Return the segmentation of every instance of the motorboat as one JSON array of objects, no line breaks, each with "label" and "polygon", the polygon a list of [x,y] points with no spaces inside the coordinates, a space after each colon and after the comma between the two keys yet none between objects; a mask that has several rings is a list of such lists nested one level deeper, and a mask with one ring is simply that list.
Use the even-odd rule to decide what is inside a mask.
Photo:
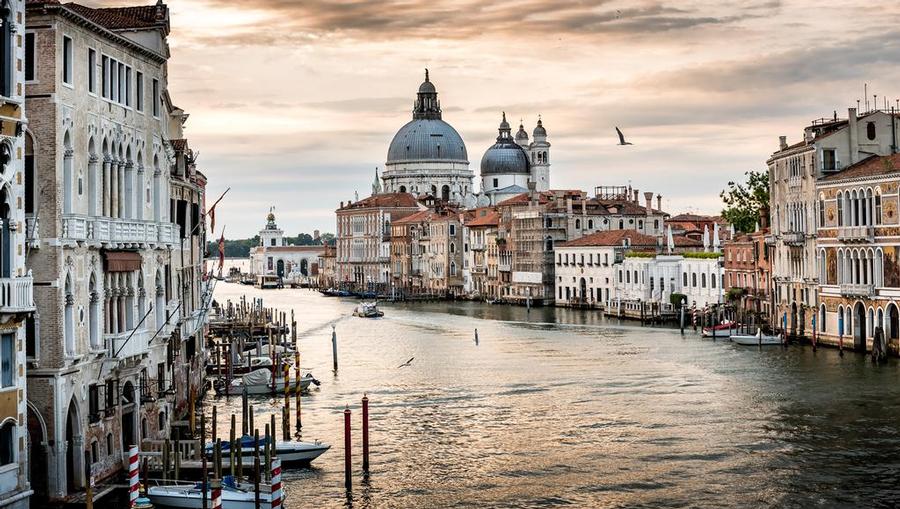
[{"label": "motorboat", "polygon": [[712,327],[706,327],[702,328],[702,337],[727,338],[740,332],[740,325],[735,322],[726,321]]},{"label": "motorboat", "polygon": [[782,334],[773,335],[771,334],[764,334],[761,329],[758,329],[757,335],[732,335],[730,340],[740,345],[755,346],[781,345],[783,342],[783,338]]},{"label": "motorboat", "polygon": [[[281,460],[282,466],[303,466],[308,464],[330,449],[330,445],[317,441],[313,442],[293,441],[274,441],[275,455]],[[251,464],[256,452],[256,443],[253,436],[245,435],[241,439],[241,455],[243,464]],[[221,444],[222,452],[223,466],[230,466],[230,457],[231,443],[224,440]],[[212,460],[215,444],[209,442],[206,446],[206,455]],[[262,455],[266,442],[266,438],[262,437],[259,440],[259,450]]]},{"label": "motorboat", "polygon": [[333,297],[348,297],[352,295],[349,291],[332,288],[320,290],[323,295]]},{"label": "motorboat", "polygon": [[[219,379],[213,387],[218,395],[239,395],[246,391],[249,395],[262,394],[284,393],[287,382],[287,392],[294,392],[299,382],[296,378],[286,378],[276,375],[273,382],[273,372],[267,367],[250,372],[228,383]],[[299,384],[301,392],[308,390],[311,384],[320,385],[320,382],[308,373],[300,377]]]},{"label": "motorboat", "polygon": [[[147,490],[147,494],[154,506],[160,506],[176,508],[201,509],[203,505],[203,492],[206,492],[207,506],[211,507],[212,490],[209,484],[201,482],[187,484],[177,484],[150,486]],[[222,481],[221,498],[222,502],[221,509],[254,509],[258,507],[262,509],[271,509],[273,499],[271,485],[260,485],[260,505],[257,506],[255,501],[256,497],[254,486],[245,484],[236,484],[232,476],[225,476]],[[280,494],[283,503],[285,495],[285,490],[281,489]]]},{"label": "motorboat", "polygon": [[358,317],[369,318],[376,318],[384,316],[384,313],[377,308],[377,302],[362,302],[354,311],[353,315]]},{"label": "motorboat", "polygon": [[[250,356],[250,366],[248,367],[245,360],[243,363],[236,363],[232,368],[232,374],[245,374],[255,370],[264,368],[270,370],[273,368],[272,359],[267,356]],[[207,374],[214,374],[218,373],[218,366],[213,363],[207,364]],[[222,370],[223,373],[227,371],[227,367],[223,365]]]}]

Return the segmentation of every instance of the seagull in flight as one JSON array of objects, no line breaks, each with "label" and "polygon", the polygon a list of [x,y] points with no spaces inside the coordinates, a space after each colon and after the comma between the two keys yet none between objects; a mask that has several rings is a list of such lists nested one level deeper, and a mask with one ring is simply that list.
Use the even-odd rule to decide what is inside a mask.
[{"label": "seagull in flight", "polygon": [[412,361],[414,360],[414,357],[413,357],[409,359],[409,360],[402,364],[398,366],[398,368],[407,367],[405,366],[410,366]]},{"label": "seagull in flight", "polygon": [[624,136],[624,135],[621,130],[617,127],[615,127],[619,140],[619,145],[632,145],[632,143],[630,142],[626,142]]}]

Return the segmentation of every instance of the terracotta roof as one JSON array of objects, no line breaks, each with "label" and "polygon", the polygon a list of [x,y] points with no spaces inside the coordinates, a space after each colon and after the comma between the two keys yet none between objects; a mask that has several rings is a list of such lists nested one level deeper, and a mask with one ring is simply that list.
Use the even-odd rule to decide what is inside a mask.
[{"label": "terracotta roof", "polygon": [[426,209],[412,214],[400,219],[393,221],[393,225],[413,223],[419,222],[428,219],[432,213],[432,209]]},{"label": "terracotta roof", "polygon": [[63,6],[107,29],[114,30],[161,27],[168,31],[167,14],[167,7],[164,3],[146,6],[103,8],[93,8],[75,3],[68,3]]},{"label": "terracotta roof", "polygon": [[418,202],[412,194],[406,193],[384,193],[365,198],[356,202],[349,203],[338,210],[344,210],[364,208],[385,207],[418,207]]},{"label": "terracotta roof", "polygon": [[495,226],[499,225],[500,219],[500,215],[496,210],[489,208],[485,208],[481,209],[478,209],[476,215],[473,219],[466,221],[465,225],[469,227],[490,226]]},{"label": "terracotta roof", "polygon": [[558,245],[560,247],[578,247],[601,246],[621,246],[623,240],[627,238],[631,247],[657,247],[657,238],[643,234],[634,230],[609,230],[596,232]]},{"label": "terracotta roof", "polygon": [[417,212],[403,218],[393,221],[393,224],[403,224],[420,222],[425,221],[442,221],[451,219],[458,216],[458,211],[451,208],[442,208],[438,210],[432,209],[428,209]]},{"label": "terracotta roof", "polygon": [[900,153],[884,156],[872,156],[854,164],[849,166],[842,170],[825,176],[822,181],[834,181],[853,178],[882,176],[890,174],[900,176]]}]

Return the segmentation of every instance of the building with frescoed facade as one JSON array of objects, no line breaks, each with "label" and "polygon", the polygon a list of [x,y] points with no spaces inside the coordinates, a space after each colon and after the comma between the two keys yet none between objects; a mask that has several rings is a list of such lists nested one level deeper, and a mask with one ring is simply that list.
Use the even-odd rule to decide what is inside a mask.
[{"label": "building with frescoed facade", "polygon": [[810,339],[813,319],[818,310],[819,273],[816,237],[820,216],[817,181],[855,164],[872,155],[889,155],[897,144],[896,116],[884,111],[874,110],[858,115],[856,108],[849,108],[847,118],[841,120],[836,116],[815,120],[804,129],[802,141],[789,145],[785,136],[780,137],[778,150],[767,161],[769,179],[771,208],[771,233],[767,241],[774,247],[772,271],[774,299],[772,323],[784,326],[790,336]]},{"label": "building with frescoed facade", "polygon": [[900,153],[886,156],[871,156],[820,179],[817,186],[820,213],[817,248],[819,301],[817,317],[817,335],[820,342],[837,344],[843,335],[844,346],[862,351],[871,350],[876,327],[883,329],[889,352],[900,354],[900,246]]}]

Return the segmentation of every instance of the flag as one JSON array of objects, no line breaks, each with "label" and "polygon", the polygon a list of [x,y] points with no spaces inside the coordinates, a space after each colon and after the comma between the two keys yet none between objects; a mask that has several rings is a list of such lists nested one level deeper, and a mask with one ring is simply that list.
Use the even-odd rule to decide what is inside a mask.
[{"label": "flag", "polygon": [[222,234],[218,242],[219,258],[219,273],[221,276],[224,264],[225,250],[224,227]]},{"label": "flag", "polygon": [[218,204],[224,197],[231,188],[227,188],[219,198],[214,202],[210,208],[207,213],[210,219],[210,230],[208,231],[215,232],[215,209]]}]

